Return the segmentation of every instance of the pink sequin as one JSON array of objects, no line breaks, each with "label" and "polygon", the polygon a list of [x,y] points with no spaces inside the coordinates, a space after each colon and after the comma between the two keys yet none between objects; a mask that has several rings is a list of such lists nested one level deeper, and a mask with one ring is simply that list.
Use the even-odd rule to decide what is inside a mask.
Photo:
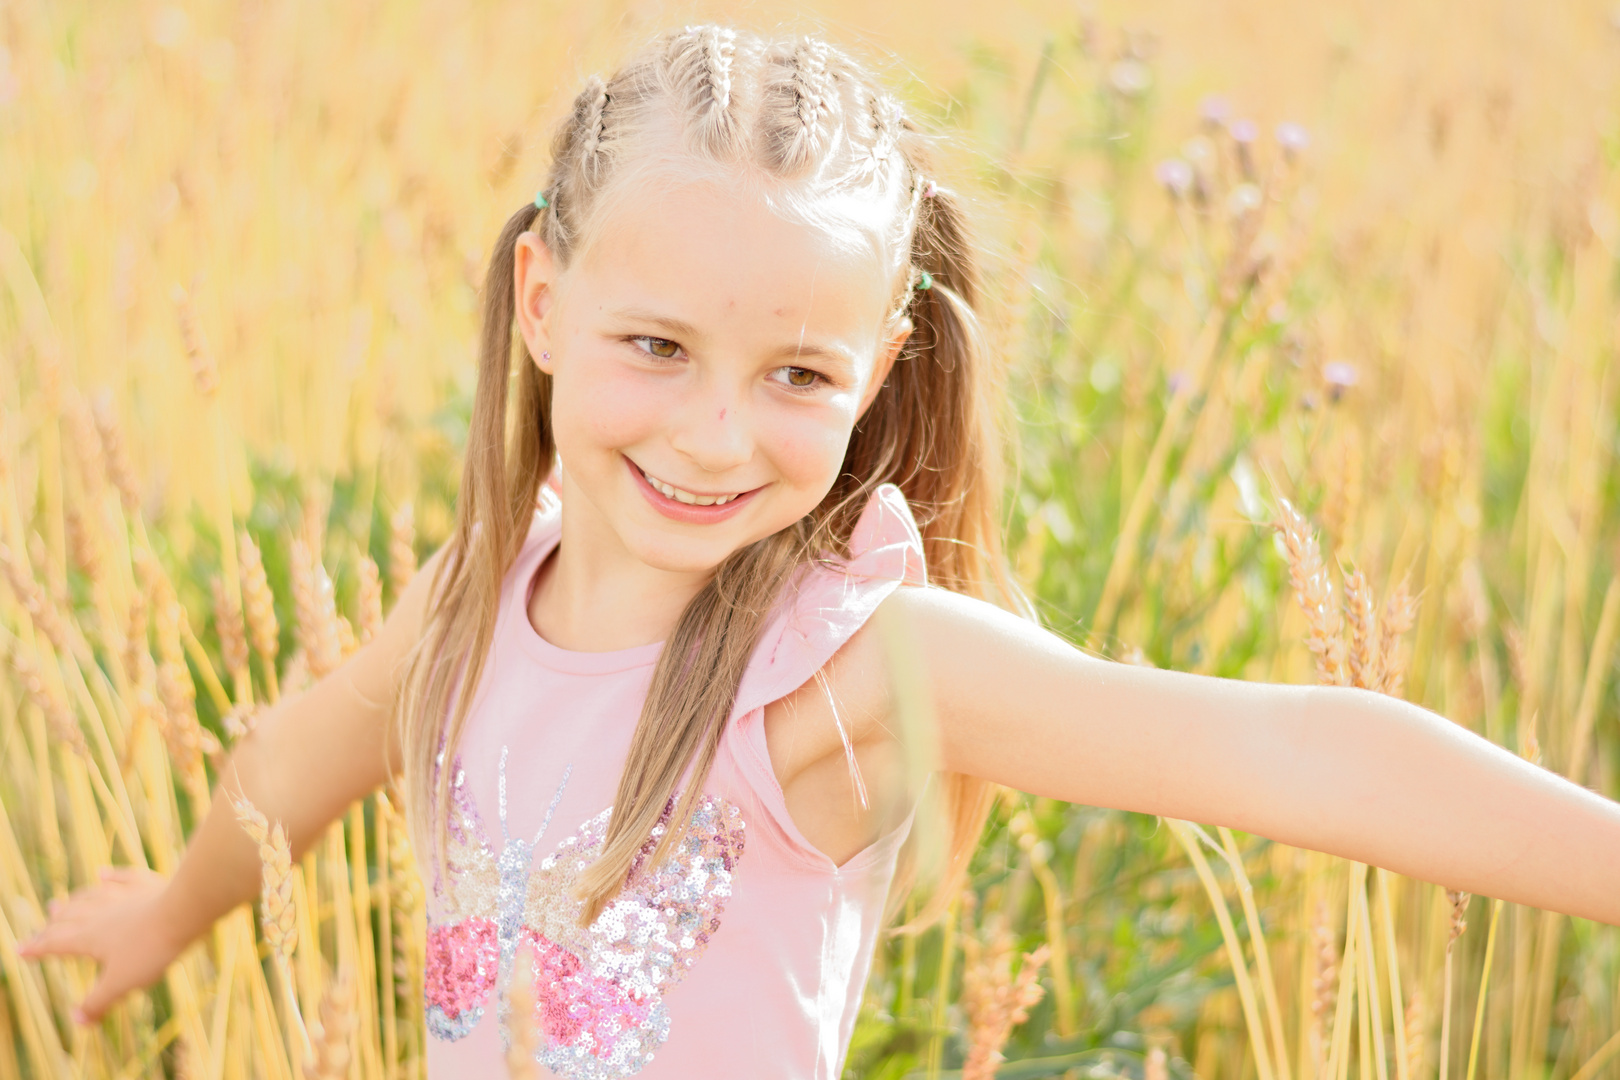
[{"label": "pink sequin", "polygon": [[535,957],[534,990],[540,1026],[552,1044],[585,1044],[600,1058],[624,1033],[645,1026],[656,1003],[626,992],[615,982],[588,974],[579,957],[526,927],[525,936],[533,948]]},{"label": "pink sequin", "polygon": [[495,979],[498,966],[497,928],[493,920],[474,918],[447,925],[429,926],[425,960],[425,998],[436,1025],[453,1030],[469,1029],[478,1020]]}]

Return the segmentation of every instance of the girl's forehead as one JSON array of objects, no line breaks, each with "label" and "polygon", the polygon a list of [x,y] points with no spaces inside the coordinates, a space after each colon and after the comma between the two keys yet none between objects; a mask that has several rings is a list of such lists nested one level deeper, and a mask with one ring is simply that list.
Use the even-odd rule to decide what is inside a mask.
[{"label": "girl's forehead", "polygon": [[631,305],[665,304],[682,308],[679,318],[702,329],[706,318],[736,321],[740,312],[766,323],[787,321],[839,337],[868,338],[881,329],[892,306],[898,276],[880,230],[858,216],[862,206],[836,200],[787,202],[755,190],[706,181],[660,187],[616,199],[573,268],[601,304],[605,293]]}]

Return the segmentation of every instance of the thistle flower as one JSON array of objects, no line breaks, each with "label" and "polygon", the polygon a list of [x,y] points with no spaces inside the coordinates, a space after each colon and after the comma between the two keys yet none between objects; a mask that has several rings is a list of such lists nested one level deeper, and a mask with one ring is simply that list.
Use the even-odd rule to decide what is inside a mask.
[{"label": "thistle flower", "polygon": [[1286,159],[1291,162],[1297,159],[1310,144],[1310,135],[1306,128],[1296,122],[1282,122],[1275,128],[1274,136]]},{"label": "thistle flower", "polygon": [[1359,373],[1353,365],[1342,361],[1334,361],[1326,364],[1323,369],[1323,375],[1330,401],[1337,402],[1346,390],[1356,385],[1359,381]]},{"label": "thistle flower", "polygon": [[1151,72],[1147,65],[1135,59],[1124,59],[1117,62],[1109,69],[1108,80],[1109,86],[1123,98],[1133,98],[1140,97],[1150,88],[1152,80]]},{"label": "thistle flower", "polygon": [[1190,192],[1195,179],[1192,166],[1180,158],[1170,158],[1160,162],[1155,168],[1154,173],[1156,179],[1172,197],[1178,199],[1183,198]]},{"label": "thistle flower", "polygon": [[1232,112],[1232,108],[1229,99],[1220,95],[1208,95],[1200,102],[1199,111],[1201,121],[1207,126],[1218,127],[1226,123]]}]

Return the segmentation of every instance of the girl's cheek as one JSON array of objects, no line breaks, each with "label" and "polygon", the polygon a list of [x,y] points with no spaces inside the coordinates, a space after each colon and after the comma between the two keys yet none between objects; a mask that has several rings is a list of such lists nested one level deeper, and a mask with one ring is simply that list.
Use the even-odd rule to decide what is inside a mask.
[{"label": "girl's cheek", "polygon": [[780,473],[797,483],[819,486],[830,486],[845,456],[853,423],[853,408],[834,401],[825,407],[782,410],[769,417],[761,427],[761,440],[767,445]]},{"label": "girl's cheek", "polygon": [[668,381],[662,384],[633,372],[607,358],[590,357],[558,382],[553,408],[554,421],[560,436],[564,432],[604,448],[618,448],[635,442],[657,429],[660,417],[668,416],[671,404]]}]

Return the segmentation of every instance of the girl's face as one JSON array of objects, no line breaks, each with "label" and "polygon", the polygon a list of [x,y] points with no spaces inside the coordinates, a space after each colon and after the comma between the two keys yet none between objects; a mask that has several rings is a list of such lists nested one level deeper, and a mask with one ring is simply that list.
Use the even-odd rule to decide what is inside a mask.
[{"label": "girl's face", "polygon": [[876,395],[911,327],[889,323],[893,279],[873,245],[853,228],[842,232],[783,221],[760,200],[709,182],[662,188],[650,197],[628,197],[613,207],[600,234],[562,276],[535,233],[520,238],[515,265],[519,326],[532,357],[554,379],[551,421],[560,459],[570,535],[621,548],[654,569],[706,574],[734,551],[787,527],[817,506],[836,480],[853,426]]}]

